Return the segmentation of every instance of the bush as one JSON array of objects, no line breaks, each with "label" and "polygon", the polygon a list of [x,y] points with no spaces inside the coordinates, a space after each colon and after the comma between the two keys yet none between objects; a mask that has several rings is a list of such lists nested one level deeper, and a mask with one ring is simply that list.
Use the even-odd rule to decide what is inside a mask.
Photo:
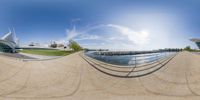
[{"label": "bush", "polygon": [[185,51],[194,52],[200,52],[200,50],[192,49],[191,50],[190,46],[186,46],[184,49]]},{"label": "bush", "polygon": [[69,47],[75,51],[79,51],[82,50],[82,47],[76,42],[72,40],[69,40]]},{"label": "bush", "polygon": [[186,46],[184,49],[184,50],[189,51],[193,50],[189,47],[191,46]]}]

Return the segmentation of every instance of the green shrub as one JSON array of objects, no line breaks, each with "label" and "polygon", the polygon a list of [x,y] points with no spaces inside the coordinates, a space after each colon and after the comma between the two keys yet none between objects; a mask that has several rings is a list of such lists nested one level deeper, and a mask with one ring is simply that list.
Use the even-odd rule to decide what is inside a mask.
[{"label": "green shrub", "polygon": [[79,51],[82,50],[82,47],[76,42],[72,40],[69,40],[69,47],[75,51]]}]

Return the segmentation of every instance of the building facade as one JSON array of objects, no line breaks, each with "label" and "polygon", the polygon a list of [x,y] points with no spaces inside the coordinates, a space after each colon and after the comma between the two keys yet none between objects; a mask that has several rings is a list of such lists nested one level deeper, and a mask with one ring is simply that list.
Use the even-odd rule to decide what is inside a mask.
[{"label": "building facade", "polygon": [[193,43],[194,41],[197,46],[199,50],[200,48],[200,39],[194,38],[189,40],[191,40]]},{"label": "building facade", "polygon": [[0,40],[0,52],[3,52],[12,53],[16,52],[16,48],[20,47],[19,46],[18,42],[15,36],[15,33],[10,31],[8,32],[10,33],[5,34]]}]

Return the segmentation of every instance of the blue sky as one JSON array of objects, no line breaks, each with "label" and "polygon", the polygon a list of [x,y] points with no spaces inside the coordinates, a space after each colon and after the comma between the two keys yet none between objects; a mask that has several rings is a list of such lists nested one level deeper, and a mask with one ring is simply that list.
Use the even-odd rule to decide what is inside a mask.
[{"label": "blue sky", "polygon": [[182,48],[188,45],[194,48],[198,48],[188,39],[195,37],[196,38],[200,38],[200,1],[196,0],[0,0],[0,36],[2,36],[8,31],[8,27],[15,28],[17,36],[20,40],[21,46],[33,42],[37,42],[43,45],[49,44],[51,40],[61,43],[66,43],[68,39],[74,39],[84,47],[87,48],[105,48],[116,50],[149,50],[163,48]]}]

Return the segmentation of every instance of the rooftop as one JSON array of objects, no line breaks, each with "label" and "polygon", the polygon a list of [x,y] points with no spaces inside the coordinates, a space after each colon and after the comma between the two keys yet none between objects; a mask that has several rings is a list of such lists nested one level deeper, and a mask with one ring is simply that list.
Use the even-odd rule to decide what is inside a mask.
[{"label": "rooftop", "polygon": [[193,41],[191,42],[200,42],[200,38],[193,38],[189,40]]}]

